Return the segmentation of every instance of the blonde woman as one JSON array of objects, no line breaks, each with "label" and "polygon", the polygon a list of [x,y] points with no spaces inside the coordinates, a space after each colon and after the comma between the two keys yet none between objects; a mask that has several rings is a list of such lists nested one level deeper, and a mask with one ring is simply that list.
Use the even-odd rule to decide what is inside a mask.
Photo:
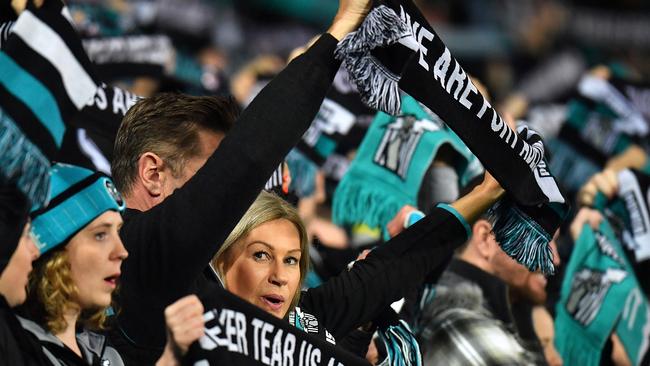
[{"label": "blonde woman", "polygon": [[355,264],[352,268],[318,287],[301,292],[301,283],[306,275],[309,255],[305,230],[294,208],[272,194],[262,192],[224,243],[211,263],[226,289],[279,318],[286,318],[293,325],[334,344],[352,330],[376,318],[388,305],[404,296],[408,291],[417,288],[428,274],[445,265],[456,248],[466,241],[470,232],[468,222],[472,222],[503,195],[503,190],[490,175],[486,174],[484,181],[471,192],[450,205],[438,205],[433,212],[390,241],[371,252],[366,259]]}]

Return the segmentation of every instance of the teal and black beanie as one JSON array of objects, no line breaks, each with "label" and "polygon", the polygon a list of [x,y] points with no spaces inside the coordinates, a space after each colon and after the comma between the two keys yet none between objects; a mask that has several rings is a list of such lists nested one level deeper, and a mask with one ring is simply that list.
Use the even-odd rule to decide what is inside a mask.
[{"label": "teal and black beanie", "polygon": [[31,212],[32,221],[31,232],[35,243],[42,254],[53,248],[66,242],[73,236],[96,218],[108,210],[112,210],[121,213],[125,208],[125,203],[109,177],[101,173],[97,173],[90,170],[72,165],[57,163],[50,168],[50,181],[49,204],[45,207]]}]

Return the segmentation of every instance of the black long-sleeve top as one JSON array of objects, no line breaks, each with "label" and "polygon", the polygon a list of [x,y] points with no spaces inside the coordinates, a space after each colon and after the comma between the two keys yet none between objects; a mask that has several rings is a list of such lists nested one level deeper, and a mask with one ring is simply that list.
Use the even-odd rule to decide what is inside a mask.
[{"label": "black long-sleeve top", "polygon": [[259,193],[272,172],[306,131],[316,114],[339,66],[333,55],[337,40],[326,33],[302,55],[295,59],[265,87],[250,105],[244,110],[231,131],[201,169],[182,187],[161,203],[146,212],[128,210],[120,235],[130,255],[122,266],[121,287],[118,294],[119,309],[115,328],[110,334],[111,341],[128,364],[152,364],[160,354],[165,342],[164,308],[185,294],[209,291],[211,284],[202,274],[205,267]]},{"label": "black long-sleeve top", "polygon": [[30,366],[49,365],[51,364],[44,355],[38,340],[34,337],[21,326],[18,320],[6,301],[4,297],[0,294],[0,364],[4,365],[21,366]]},{"label": "black long-sleeve top", "polygon": [[[332,342],[327,333],[330,333],[334,340],[346,336],[350,331],[375,319],[393,302],[405,296],[408,291],[420,286],[432,271],[443,270],[447,265],[454,250],[468,239],[469,226],[465,221],[450,205],[438,205],[430,214],[413,225],[399,235],[370,252],[366,259],[355,263],[350,270],[333,277],[322,285],[305,291],[299,302],[299,312],[307,313],[308,322],[299,327],[316,334]],[[294,326],[297,320],[289,318]]]},{"label": "black long-sleeve top", "polygon": [[[339,65],[332,57],[336,41],[331,35],[324,35],[302,56],[296,59],[266,87],[243,113],[230,133],[195,176],[163,202],[147,212],[128,210],[120,235],[130,255],[122,266],[122,285],[119,291],[117,324],[111,335],[111,343],[120,353],[126,364],[153,364],[160,355],[165,342],[164,307],[190,292],[200,295],[214,290],[218,285],[204,274],[206,265],[256,197],[269,175],[308,127],[316,113]],[[389,304],[404,296],[406,290],[419,285],[432,270],[446,264],[451,252],[467,239],[467,225],[453,209],[448,206],[434,210],[432,214],[378,249],[350,270],[305,293],[300,302],[300,307],[317,318],[322,327],[316,333],[326,336],[325,329],[335,337],[342,337],[355,328],[375,318]],[[204,303],[206,310],[213,304]]]}]

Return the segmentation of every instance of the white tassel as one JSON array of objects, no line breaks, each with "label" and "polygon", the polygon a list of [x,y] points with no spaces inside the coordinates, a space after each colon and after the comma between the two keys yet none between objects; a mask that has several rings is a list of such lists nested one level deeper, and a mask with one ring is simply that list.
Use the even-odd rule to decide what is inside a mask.
[{"label": "white tassel", "polygon": [[380,110],[392,115],[399,114],[401,106],[400,92],[398,84],[400,77],[383,66],[375,57],[371,55],[370,51],[378,47],[384,47],[399,43],[408,47],[413,50],[417,49],[417,43],[409,26],[401,20],[393,10],[385,6],[381,5],[370,12],[358,30],[347,35],[339,44],[335,52],[335,57],[342,61],[349,73],[351,80],[356,84],[363,102],[372,108]]}]

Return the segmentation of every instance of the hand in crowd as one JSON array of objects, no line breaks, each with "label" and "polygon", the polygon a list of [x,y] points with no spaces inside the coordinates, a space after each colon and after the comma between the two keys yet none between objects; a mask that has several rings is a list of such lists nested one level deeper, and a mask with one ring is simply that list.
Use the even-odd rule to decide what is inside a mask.
[{"label": "hand in crowd", "polygon": [[163,354],[157,363],[157,366],[175,365],[179,364],[180,359],[188,350],[190,345],[204,335],[204,317],[203,319],[204,307],[196,295],[189,295],[178,300],[165,309],[165,317],[167,328],[167,343]]},{"label": "hand in crowd", "polygon": [[394,217],[386,226],[386,228],[391,238],[394,237],[400,233],[405,229],[405,222],[409,216],[412,212],[417,211],[416,207],[409,205],[404,205],[398,212]]},{"label": "hand in crowd", "polygon": [[594,203],[596,195],[599,192],[603,193],[610,200],[618,191],[618,178],[616,173],[612,170],[606,169],[590,178],[586,184],[579,190],[577,197],[579,205],[586,206],[592,206]]},{"label": "hand in crowd", "polygon": [[610,339],[612,343],[612,349],[611,360],[615,366],[630,366],[633,364],[630,360],[620,339],[616,333],[612,333]]},{"label": "hand in crowd", "polygon": [[563,361],[560,355],[554,345],[554,323],[553,319],[546,308],[542,305],[534,306],[532,313],[534,329],[539,339],[542,346],[545,358],[549,366],[563,366]]},{"label": "hand in crowd", "polygon": [[629,168],[640,169],[645,165],[648,159],[647,154],[644,149],[637,145],[632,145],[621,153],[613,157],[608,160],[605,166],[606,169],[615,171],[616,172]]},{"label": "hand in crowd", "polygon": [[598,211],[590,208],[582,207],[572,222],[570,226],[570,230],[571,236],[574,241],[578,238],[585,224],[587,224],[593,229],[597,229],[602,221],[604,216]]},{"label": "hand in crowd", "polygon": [[241,104],[243,104],[251,98],[251,94],[259,77],[262,76],[272,76],[277,74],[285,65],[284,60],[277,56],[269,54],[264,54],[257,57],[248,63],[243,67],[233,76],[231,84],[231,92],[236,99]]},{"label": "hand in crowd", "polygon": [[337,39],[340,40],[346,36],[350,32],[354,31],[361,23],[372,7],[372,1],[368,0],[340,0],[338,11],[334,18],[333,23],[328,32]]}]

